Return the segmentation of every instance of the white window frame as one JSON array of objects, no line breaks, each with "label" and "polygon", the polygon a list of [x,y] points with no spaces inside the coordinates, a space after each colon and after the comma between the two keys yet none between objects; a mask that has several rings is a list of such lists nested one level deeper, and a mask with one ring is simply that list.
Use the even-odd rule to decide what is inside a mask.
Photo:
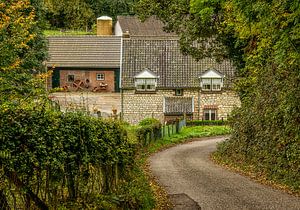
[{"label": "white window frame", "polygon": [[156,91],[157,83],[157,79],[155,78],[136,78],[135,81],[135,87],[137,91],[143,91],[143,92],[147,91],[151,92],[152,91]]},{"label": "white window frame", "polygon": [[221,91],[221,90],[223,86],[223,78],[201,78],[201,87],[203,91]]},{"label": "white window frame", "polygon": [[152,72],[148,69],[146,68],[145,70],[141,72],[137,75],[134,78],[135,84],[135,88],[137,92],[155,92],[157,87],[157,81],[159,77],[157,76]]},{"label": "white window frame", "polygon": [[221,73],[214,69],[209,69],[199,77],[200,79],[200,86],[203,91],[221,91],[222,87],[223,89],[224,77],[226,76],[221,74]]},{"label": "white window frame", "polygon": [[99,81],[104,81],[105,79],[105,74],[103,73],[97,73],[96,76],[96,80]]},{"label": "white window frame", "polygon": [[[213,120],[217,120],[217,110],[215,109],[204,109],[203,112],[203,116],[204,120],[209,120],[209,121]],[[215,118],[216,119],[212,119],[212,115],[214,112]],[[206,116],[204,115],[208,114],[209,115],[209,119],[206,119]]]}]

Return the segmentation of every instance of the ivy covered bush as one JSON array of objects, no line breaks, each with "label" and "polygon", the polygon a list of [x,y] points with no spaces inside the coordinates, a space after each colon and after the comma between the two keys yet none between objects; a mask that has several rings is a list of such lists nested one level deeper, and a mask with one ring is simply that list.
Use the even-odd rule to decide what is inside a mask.
[{"label": "ivy covered bush", "polygon": [[121,122],[114,121],[104,121],[87,116],[81,113],[63,113],[53,107],[48,98],[45,88],[46,80],[51,78],[51,72],[45,73],[44,62],[47,58],[47,50],[46,41],[42,34],[42,27],[45,23],[43,1],[35,0],[11,0],[0,3],[1,10],[0,17],[0,46],[1,50],[0,61],[0,209],[127,209],[150,209],[154,206],[150,188],[141,173],[136,173],[136,166],[135,159],[137,147],[132,135],[125,130]]},{"label": "ivy covered bush", "polygon": [[162,125],[159,120],[152,118],[145,118],[145,119],[139,122],[138,127],[136,130],[136,135],[138,140],[142,146],[146,146],[147,145],[152,141],[159,140],[157,139],[161,138],[161,131]]},{"label": "ivy covered bush", "polygon": [[227,123],[227,121],[221,120],[190,120],[192,121],[187,121],[187,126],[197,126],[212,125],[226,125]]},{"label": "ivy covered bush", "polygon": [[[113,194],[117,195],[120,190],[127,182],[131,182],[129,173],[134,165],[136,145],[130,141],[126,131],[120,122],[114,121],[105,121],[78,113],[64,113],[53,109],[48,102],[34,101],[27,104],[2,104],[0,108],[0,166],[1,182],[5,183],[0,190],[1,203],[2,207],[25,208],[23,207],[44,209],[51,208],[92,208],[101,207],[109,209],[132,201],[119,199],[117,203],[109,200]],[[138,205],[142,205],[137,199]]]}]

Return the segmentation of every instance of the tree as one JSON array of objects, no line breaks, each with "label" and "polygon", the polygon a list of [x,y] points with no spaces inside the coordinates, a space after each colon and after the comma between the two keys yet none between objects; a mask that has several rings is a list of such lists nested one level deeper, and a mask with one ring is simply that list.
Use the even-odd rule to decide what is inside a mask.
[{"label": "tree", "polygon": [[60,28],[77,29],[85,29],[89,27],[90,27],[94,20],[94,16],[93,11],[88,3],[84,0],[44,0],[44,5],[46,9],[47,15],[47,19],[52,27]]},{"label": "tree", "polygon": [[[42,17],[42,13],[39,2],[38,0],[22,0],[24,1],[15,0],[7,1],[1,0],[0,3],[0,64],[0,111],[1,115],[13,107],[22,107],[24,101],[40,94],[42,89],[39,88],[41,84],[40,80],[35,79],[34,75],[43,72],[43,67],[42,62],[44,61],[46,56],[45,43],[41,31],[40,26],[42,22],[38,22]],[[11,168],[4,167],[4,163],[5,155],[3,155],[3,148],[1,148],[0,169],[2,178],[4,177],[16,186],[21,188],[26,192],[26,196],[34,201],[39,208],[46,209],[44,204],[31,190],[27,188]],[[9,209],[7,196],[4,192],[3,188],[0,189],[0,203],[2,209]],[[1,145],[3,145],[4,137],[5,133],[1,132],[0,136],[1,141]],[[12,120],[10,115],[1,118],[1,120]]]},{"label": "tree", "polygon": [[33,1],[26,0],[22,1],[14,0],[8,2],[3,0],[1,0],[0,7],[0,48],[1,52],[0,57],[0,87],[1,101],[5,100],[18,95],[23,97],[33,92],[37,91],[34,87],[38,85],[36,81],[33,81],[33,75],[43,72],[44,68],[42,63],[46,58],[46,46],[40,27],[39,21],[42,17],[42,13],[39,7],[39,4],[37,0],[31,0]]},{"label": "tree", "polygon": [[132,9],[135,0],[44,0],[45,7],[47,12],[47,19],[52,27],[56,28],[77,29],[90,29],[96,21],[96,18],[105,15],[112,17],[114,19],[116,19],[117,15],[124,15],[133,14]]},{"label": "tree", "polygon": [[[165,23],[165,30],[168,31],[177,33],[180,37],[180,43],[182,52],[186,54],[191,54],[197,60],[207,57],[214,57],[218,60],[229,58],[233,60],[240,68],[245,64],[240,60],[243,60],[241,50],[244,44],[243,42],[236,42],[236,37],[234,37],[233,31],[224,27],[224,10],[222,9],[220,0],[208,1],[197,1],[175,0],[168,0],[164,1],[154,0],[140,0],[136,5],[135,10],[142,20],[152,15],[155,15]],[[196,42],[198,47],[194,47]]]},{"label": "tree", "polygon": [[95,1],[91,0],[87,0],[91,6],[92,10],[93,9],[95,16],[95,17],[99,17],[105,15],[109,16],[115,19],[116,19],[117,15],[128,15],[133,14],[133,6],[135,2],[135,0],[97,0]]}]

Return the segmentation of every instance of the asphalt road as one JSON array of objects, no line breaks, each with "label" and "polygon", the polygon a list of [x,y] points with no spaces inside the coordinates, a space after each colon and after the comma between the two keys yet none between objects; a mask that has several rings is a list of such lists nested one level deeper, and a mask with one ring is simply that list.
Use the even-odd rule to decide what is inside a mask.
[{"label": "asphalt road", "polygon": [[176,205],[174,209],[183,209],[187,210],[198,209],[211,209],[215,210],[220,209],[228,209],[230,210],[239,209],[263,210],[261,209],[288,210],[300,210],[300,198],[255,182],[248,178],[225,169],[220,166],[216,165],[209,159],[209,154],[216,149],[216,143],[221,141],[225,138],[219,137],[195,141],[174,147],[158,153],[150,158],[150,168],[154,176],[158,178],[158,182],[164,187]]}]

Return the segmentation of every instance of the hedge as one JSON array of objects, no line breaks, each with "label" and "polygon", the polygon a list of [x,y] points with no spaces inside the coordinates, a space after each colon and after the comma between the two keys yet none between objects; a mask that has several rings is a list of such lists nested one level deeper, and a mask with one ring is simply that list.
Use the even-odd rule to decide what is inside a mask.
[{"label": "hedge", "polygon": [[187,121],[187,126],[197,126],[212,125],[226,125],[227,123],[227,121],[221,120],[193,120],[191,121]]},{"label": "hedge", "polygon": [[[55,208],[99,208],[103,203],[100,195],[109,195],[117,190],[118,184],[126,181],[128,168],[133,167],[136,149],[136,145],[130,142],[126,131],[119,121],[105,121],[78,113],[65,113],[52,109],[48,103],[41,103],[36,101],[25,105],[15,104],[0,104],[0,176],[5,180],[0,193],[1,201],[4,209],[9,207],[18,208],[38,208],[42,209]],[[18,202],[14,202],[12,198],[16,198]]]},{"label": "hedge", "polygon": [[153,141],[157,140],[161,138],[161,129],[162,125],[159,120],[152,118],[146,118],[140,122],[138,127],[136,130],[136,135],[138,140],[142,146],[147,146],[152,141]]}]

